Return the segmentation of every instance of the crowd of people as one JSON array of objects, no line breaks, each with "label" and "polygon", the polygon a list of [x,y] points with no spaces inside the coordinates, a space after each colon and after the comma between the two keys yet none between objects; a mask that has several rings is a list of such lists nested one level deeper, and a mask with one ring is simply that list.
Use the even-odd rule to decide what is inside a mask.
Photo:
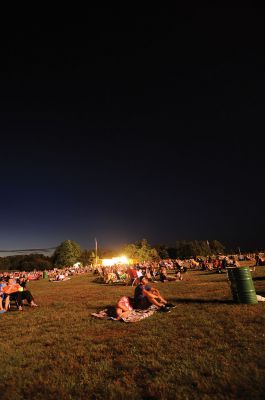
[{"label": "crowd of people", "polygon": [[0,314],[7,312],[10,308],[11,303],[13,302],[19,311],[23,311],[23,307],[26,303],[31,307],[38,307],[27,285],[29,281],[36,280],[46,277],[50,281],[63,281],[74,275],[87,273],[87,272],[92,270],[91,267],[84,267],[80,266],[76,267],[71,266],[61,269],[55,268],[48,271],[39,271],[35,270],[30,272],[23,271],[9,272],[0,272]]},{"label": "crowd of people", "polygon": [[34,300],[33,296],[27,286],[28,279],[24,276],[20,276],[17,278],[10,277],[9,273],[5,273],[0,275],[0,313],[3,313],[9,310],[10,305],[11,301],[14,301],[19,311],[23,311],[23,306],[25,302],[31,307],[38,307]]},{"label": "crowd of people", "polygon": [[197,269],[203,271],[211,271],[219,273],[226,272],[227,268],[232,267],[240,267],[240,261],[252,261],[254,270],[256,265],[262,265],[258,263],[263,259],[260,254],[258,258],[253,254],[249,254],[243,256],[239,255],[221,256],[222,255],[214,256],[192,258],[185,260],[173,260],[169,259],[158,262],[149,262],[139,263],[129,267],[127,266],[117,265],[103,268],[99,266],[95,269],[94,273],[100,275],[105,283],[119,281],[125,276],[125,283],[136,283],[134,298],[124,296],[118,300],[115,310],[115,315],[111,315],[113,320],[120,320],[127,317],[134,309],[146,309],[153,305],[161,312],[169,312],[174,305],[168,302],[160,293],[157,288],[152,287],[149,283],[181,280],[183,279],[183,274],[190,269]]},{"label": "crowd of people", "polygon": [[[170,259],[162,260],[158,262],[147,262],[137,263],[133,265],[115,265],[108,267],[88,265],[83,267],[81,264],[60,269],[56,268],[48,271],[16,272],[0,272],[0,313],[6,312],[10,307],[12,301],[16,304],[17,308],[22,311],[25,303],[32,307],[38,307],[30,291],[27,286],[28,281],[42,278],[47,278],[50,282],[67,280],[74,275],[91,272],[97,276],[103,283],[115,283],[120,282],[126,285],[136,285],[134,300],[125,296],[120,299],[116,308],[116,318],[120,319],[122,314],[128,312],[136,307],[139,308],[152,304],[158,307],[161,311],[169,309],[167,301],[161,295],[157,289],[149,285],[155,283],[159,282],[163,283],[167,281],[182,281],[185,273],[190,269],[198,269],[204,271],[212,270],[220,273],[224,272],[229,267],[240,267],[239,262],[243,259],[241,255],[221,256],[214,256],[192,258],[184,260],[178,259],[174,260]],[[264,254],[249,254],[244,256],[244,260],[253,261],[253,267],[260,265],[265,265],[265,261]]]},{"label": "crowd of people", "polygon": [[83,274],[87,273],[92,271],[92,266],[86,266],[78,265],[76,266],[70,266],[63,268],[55,268],[53,269],[48,271],[44,271],[44,276],[46,272],[46,275],[50,282],[59,281],[63,281],[68,280],[71,276]]},{"label": "crowd of people", "polygon": [[127,284],[134,281],[137,283],[142,275],[146,275],[150,281],[154,282],[161,281],[159,282],[182,280],[185,272],[192,269],[196,269],[204,271],[214,271],[217,273],[221,273],[226,272],[227,267],[239,267],[241,261],[253,261],[253,267],[260,265],[265,265],[265,259],[262,255],[249,254],[245,255],[238,255],[222,256],[224,255],[191,258],[182,260],[180,259],[169,259],[161,260],[158,262],[148,262],[138,263],[130,266],[124,265],[115,265],[107,267],[97,266],[92,271],[99,277],[99,281],[106,283],[122,283]]},{"label": "crowd of people", "polygon": [[229,267],[240,267],[240,262],[245,261],[252,261],[254,270],[256,266],[260,266],[265,265],[265,258],[263,253],[258,254],[251,254],[223,256],[215,256],[217,257],[210,256],[203,258],[198,256],[195,261],[193,258],[191,261],[191,267],[196,268],[203,270],[216,270],[216,272],[220,273],[224,271]]},{"label": "crowd of people", "polygon": [[155,282],[160,281],[160,282],[181,280],[183,279],[183,274],[187,271],[187,267],[183,263],[181,260],[174,260],[168,259],[166,260],[162,260],[159,262],[146,262],[134,264],[129,266],[120,264],[107,267],[98,266],[93,270],[94,274],[98,276],[100,281],[106,283],[120,283],[129,284],[134,282],[139,283],[139,279],[144,275],[149,279],[149,281]]}]

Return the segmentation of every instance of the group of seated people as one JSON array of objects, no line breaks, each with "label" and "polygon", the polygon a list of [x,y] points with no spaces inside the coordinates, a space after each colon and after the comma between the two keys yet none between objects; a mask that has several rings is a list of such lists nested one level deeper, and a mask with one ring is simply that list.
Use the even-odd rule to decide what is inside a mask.
[{"label": "group of seated people", "polygon": [[151,305],[155,305],[159,311],[164,312],[168,312],[176,306],[163,298],[159,291],[155,288],[150,286],[148,280],[145,276],[141,276],[139,284],[136,286],[133,299],[124,295],[118,302],[116,306],[116,315],[115,320],[119,320],[128,316],[133,309],[139,309],[143,310],[148,309]]},{"label": "group of seated people", "polygon": [[59,281],[69,280],[71,276],[88,273],[92,270],[91,268],[87,266],[83,267],[75,267],[67,266],[69,267],[59,268],[54,268],[50,270],[46,271],[48,278],[50,282]]},{"label": "group of seated people", "polygon": [[265,266],[265,257],[264,253],[260,253],[262,254],[256,254],[255,257],[255,266]]},{"label": "group of seated people", "polygon": [[56,282],[60,281],[58,282],[65,281],[71,279],[69,276],[70,275],[69,272],[66,271],[66,272],[62,270],[58,271],[56,271],[58,272],[52,275],[49,275],[49,281],[52,282]]},{"label": "group of seated people", "polygon": [[146,275],[150,281],[154,282],[161,281],[159,282],[182,280],[183,278],[182,274],[187,271],[187,267],[181,265],[175,262],[174,264],[163,260],[164,261],[158,262],[150,262],[138,263],[130,266],[124,265],[115,265],[108,267],[103,267],[99,266],[94,270],[94,274],[98,275],[100,280],[105,283],[119,283],[130,284],[135,278],[139,279],[142,275]]},{"label": "group of seated people", "polygon": [[192,259],[190,260],[191,268],[196,269],[198,269],[204,271],[210,271],[214,270],[219,273],[223,271],[225,271],[228,266],[237,266],[239,265],[237,260],[235,257],[231,258],[224,256],[218,257],[220,256],[214,257],[209,256],[207,257],[196,257],[196,259]]},{"label": "group of seated people", "polygon": [[3,313],[9,310],[11,301],[15,302],[17,306],[19,311],[23,311],[23,305],[26,300],[30,307],[36,307],[38,306],[35,302],[33,297],[30,291],[27,287],[27,278],[23,277],[16,278],[11,278],[7,275],[0,277],[0,313]]}]

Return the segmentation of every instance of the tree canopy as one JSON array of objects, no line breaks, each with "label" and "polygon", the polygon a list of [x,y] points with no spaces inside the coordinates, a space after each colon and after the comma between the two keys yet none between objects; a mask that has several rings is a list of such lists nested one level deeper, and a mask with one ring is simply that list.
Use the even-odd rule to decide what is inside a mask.
[{"label": "tree canopy", "polygon": [[52,268],[51,260],[50,257],[45,256],[42,254],[31,254],[27,255],[19,255],[3,257],[0,257],[0,270],[12,270],[25,271],[40,270],[48,269]]},{"label": "tree canopy", "polygon": [[88,265],[93,263],[94,261],[95,263],[95,258],[96,256],[93,250],[90,250],[84,249],[81,254],[79,258],[79,261],[84,265]]},{"label": "tree canopy", "polygon": [[176,257],[186,258],[200,256],[205,256],[213,254],[217,255],[218,254],[224,254],[225,247],[222,243],[217,240],[212,240],[214,241],[209,242],[205,240],[189,240],[191,241],[184,240],[180,240],[176,242],[176,246],[172,248],[167,249],[168,253],[171,258],[178,258]]},{"label": "tree canopy", "polygon": [[53,261],[56,266],[68,266],[72,265],[76,262],[80,260],[79,259],[81,255],[81,249],[79,245],[74,241],[70,240],[66,240],[60,244],[56,249],[53,256]]},{"label": "tree canopy", "polygon": [[155,248],[151,248],[146,239],[142,239],[142,240],[135,243],[126,245],[123,249],[123,253],[128,257],[139,261],[140,262],[157,260],[159,257],[157,250]]}]

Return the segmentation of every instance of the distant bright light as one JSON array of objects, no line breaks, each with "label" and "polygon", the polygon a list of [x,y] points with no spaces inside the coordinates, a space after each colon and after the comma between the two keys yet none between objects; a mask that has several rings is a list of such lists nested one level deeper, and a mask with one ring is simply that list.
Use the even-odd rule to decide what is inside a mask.
[{"label": "distant bright light", "polygon": [[127,265],[131,263],[131,259],[130,261],[126,256],[121,256],[119,257],[114,257],[111,259],[103,259],[102,261],[102,265],[105,266],[112,266],[116,264],[125,264]]},{"label": "distant bright light", "polygon": [[102,259],[102,265],[105,266],[110,266],[114,265],[114,261],[111,259]]}]

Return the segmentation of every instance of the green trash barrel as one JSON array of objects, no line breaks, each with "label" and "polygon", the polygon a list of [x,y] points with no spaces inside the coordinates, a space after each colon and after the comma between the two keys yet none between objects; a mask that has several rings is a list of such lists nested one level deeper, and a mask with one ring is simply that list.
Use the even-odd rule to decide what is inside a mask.
[{"label": "green trash barrel", "polygon": [[48,272],[47,271],[43,271],[43,279],[48,279]]},{"label": "green trash barrel", "polygon": [[[231,283],[231,289],[233,297],[234,300],[242,304],[258,304],[256,293],[251,274],[249,267],[239,267],[237,268],[228,268],[228,276]],[[237,296],[237,301],[236,298],[236,294]],[[232,289],[233,285],[233,291]],[[233,292],[234,289],[234,294]]]}]

